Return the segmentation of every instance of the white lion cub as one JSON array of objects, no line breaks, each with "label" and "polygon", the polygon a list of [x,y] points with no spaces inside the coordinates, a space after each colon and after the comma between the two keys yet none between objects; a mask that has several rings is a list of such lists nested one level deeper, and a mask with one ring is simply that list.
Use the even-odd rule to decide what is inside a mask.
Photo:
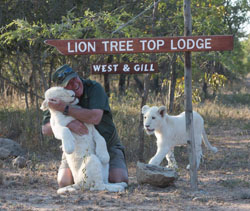
[{"label": "white lion cub", "polygon": [[[186,144],[187,140],[186,127],[185,116],[185,112],[182,113],[176,116],[171,116],[166,113],[166,106],[156,107],[157,106],[150,107],[146,105],[142,107],[142,113],[144,116],[144,128],[148,135],[155,134],[157,141],[157,151],[155,155],[150,159],[149,164],[160,165],[165,156],[168,162],[168,168],[178,168],[173,152],[175,146],[180,145]],[[204,121],[202,117],[197,112],[193,112],[194,137],[195,141],[197,168],[199,167],[202,154],[202,139],[208,148],[215,153],[218,151],[216,147],[211,146],[211,145],[207,138],[204,127]],[[189,168],[189,165],[186,167]]]},{"label": "white lion cub", "polygon": [[[73,117],[64,115],[64,114],[58,111],[50,109],[51,117],[50,122],[55,137],[62,141],[62,148],[65,153],[67,161],[72,173],[75,184],[58,189],[57,194],[63,194],[67,192],[74,192],[82,188],[88,190],[106,190],[112,192],[124,191],[124,190],[127,185],[126,183],[108,183],[109,165],[109,156],[105,140],[99,133],[92,124],[86,124],[88,130],[88,134],[80,136],[70,131],[66,126],[70,122],[75,119]],[[79,102],[73,91],[65,89],[62,87],[52,87],[45,92],[45,99],[42,104],[41,109],[44,110],[49,109],[48,102],[51,99],[60,99],[66,103],[71,105],[75,105]]]}]

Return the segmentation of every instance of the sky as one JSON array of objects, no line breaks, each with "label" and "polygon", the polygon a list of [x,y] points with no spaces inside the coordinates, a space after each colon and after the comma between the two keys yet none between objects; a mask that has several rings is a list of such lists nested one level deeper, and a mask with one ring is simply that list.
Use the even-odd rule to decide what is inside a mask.
[{"label": "sky", "polygon": [[[244,24],[243,27],[243,31],[246,31],[248,35],[249,33],[250,35],[250,23],[246,24]],[[250,12],[248,12],[248,17],[250,20]]]}]

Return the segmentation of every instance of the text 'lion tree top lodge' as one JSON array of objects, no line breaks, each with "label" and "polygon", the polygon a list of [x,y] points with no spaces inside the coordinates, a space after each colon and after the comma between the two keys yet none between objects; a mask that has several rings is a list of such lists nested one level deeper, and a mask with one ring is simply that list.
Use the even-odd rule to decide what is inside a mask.
[{"label": "text 'lion tree top lodge'", "polygon": [[110,54],[133,53],[157,53],[174,52],[197,51],[195,52],[204,51],[214,51],[233,50],[233,35],[215,35],[213,36],[200,36],[178,37],[169,37],[147,38],[130,38],[108,39],[86,39],[84,40],[80,39],[76,40],[46,40],[45,43],[52,46],[56,47],[59,52],[64,55],[96,54]]}]

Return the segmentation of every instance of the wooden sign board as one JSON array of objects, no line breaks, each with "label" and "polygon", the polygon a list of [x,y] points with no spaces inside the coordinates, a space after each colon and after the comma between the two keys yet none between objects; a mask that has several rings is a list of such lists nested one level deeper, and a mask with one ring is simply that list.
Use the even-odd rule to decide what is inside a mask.
[{"label": "wooden sign board", "polygon": [[112,64],[93,64],[91,67],[91,74],[134,74],[153,73],[157,73],[158,71],[158,64],[156,63],[116,63]]},{"label": "wooden sign board", "polygon": [[59,52],[64,55],[77,55],[100,54],[112,54],[135,53],[160,53],[171,52],[204,51],[216,51],[233,50],[233,35],[215,35],[213,36],[199,36],[177,37],[167,37],[145,38],[130,38],[108,39],[89,39],[67,40],[46,40],[45,43],[52,46],[56,47]]}]

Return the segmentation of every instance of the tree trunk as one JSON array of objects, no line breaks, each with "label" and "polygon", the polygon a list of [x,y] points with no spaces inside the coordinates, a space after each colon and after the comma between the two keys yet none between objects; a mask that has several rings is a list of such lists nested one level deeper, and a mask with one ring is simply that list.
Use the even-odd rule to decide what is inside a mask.
[{"label": "tree trunk", "polygon": [[109,98],[110,96],[110,90],[109,75],[108,74],[104,74],[104,88],[106,93]]},{"label": "tree trunk", "polygon": [[119,95],[124,95],[125,93],[125,89],[126,75],[124,74],[120,74],[119,81]]},{"label": "tree trunk", "polygon": [[174,100],[175,90],[177,77],[176,66],[176,59],[177,57],[175,53],[174,54],[172,61],[172,69],[171,82],[170,89],[169,104],[169,113],[172,113],[173,112],[174,104]]},{"label": "tree trunk", "polygon": [[29,111],[29,107],[28,94],[28,90],[27,92],[28,88],[28,84],[25,84],[24,95],[25,93],[25,100],[26,110]]},{"label": "tree trunk", "polygon": [[203,87],[202,88],[204,95],[204,99],[207,99],[208,97],[208,90],[207,81],[206,83],[204,78],[203,83]]},{"label": "tree trunk", "polygon": [[[109,78],[109,74],[104,74],[104,85],[105,91],[108,97],[110,97],[110,85]],[[114,62],[113,61],[113,55],[109,55],[107,60],[107,64]]]},{"label": "tree trunk", "polygon": [[[138,126],[139,138],[139,146],[138,155],[139,161],[144,162],[144,137],[143,120],[143,116],[144,115],[140,114],[139,127]],[[141,108],[145,105],[148,97],[149,88],[149,84],[151,75],[149,74],[147,74],[144,79],[144,88],[141,100]]]}]

